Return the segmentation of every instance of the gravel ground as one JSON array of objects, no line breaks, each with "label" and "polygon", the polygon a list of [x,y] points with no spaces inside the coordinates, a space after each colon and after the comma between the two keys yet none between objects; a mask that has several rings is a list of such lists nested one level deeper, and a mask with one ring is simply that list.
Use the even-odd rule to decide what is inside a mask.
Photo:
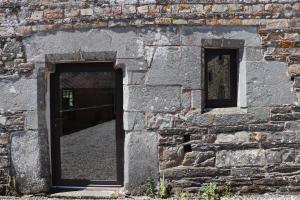
[{"label": "gravel ground", "polygon": [[[221,200],[300,200],[300,194],[298,195],[278,195],[270,194],[267,194],[263,195],[256,195],[240,196],[236,196],[228,198],[221,198]],[[87,200],[102,199],[106,199],[104,198],[74,198],[70,197],[66,198],[55,198],[39,196],[35,196],[29,195],[31,196],[16,197],[12,197],[0,196],[0,199],[3,200],[53,200],[72,199],[83,199]],[[130,198],[118,198],[121,199],[126,199],[131,200],[129,199],[143,200],[145,199],[150,200],[150,198],[146,197],[132,197]],[[169,200],[173,200],[175,198],[169,198]]]},{"label": "gravel ground", "polygon": [[86,179],[90,180],[94,179],[99,180],[116,180],[116,163],[115,124],[115,120],[112,120],[71,134],[61,137],[61,157],[62,161],[61,166],[62,171],[61,171],[63,179],[80,179],[78,180]]}]

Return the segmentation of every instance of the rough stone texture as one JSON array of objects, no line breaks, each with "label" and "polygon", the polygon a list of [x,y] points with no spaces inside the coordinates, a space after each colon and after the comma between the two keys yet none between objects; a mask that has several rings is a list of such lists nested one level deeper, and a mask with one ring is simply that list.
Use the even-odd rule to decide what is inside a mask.
[{"label": "rough stone texture", "polygon": [[240,151],[221,151],[216,154],[216,166],[219,167],[230,167],[237,166],[235,167],[244,166],[255,165],[260,166],[265,164],[265,159],[266,161],[265,155],[265,151],[263,150],[242,150]]},{"label": "rough stone texture", "polygon": [[143,131],[141,132],[131,132],[126,134],[125,141],[125,147],[126,145],[125,154],[125,181],[124,179],[125,188],[129,190],[134,194],[143,194],[145,187],[146,181],[145,177],[151,177],[156,182],[158,179],[158,175],[157,170],[158,172],[157,145],[157,135],[155,132]]},{"label": "rough stone texture", "polygon": [[8,191],[9,177],[11,174],[11,170],[10,165],[11,167],[10,156],[10,136],[13,132],[18,131],[20,131],[24,129],[24,113],[22,112],[6,112],[0,114],[1,121],[0,124],[0,156],[1,170],[0,187],[2,192],[4,193]]},{"label": "rough stone texture", "polygon": [[40,149],[39,145],[41,145],[39,141],[38,132],[29,131],[27,132],[17,132],[12,135],[11,142],[11,151],[12,167],[14,171],[16,179],[17,190],[22,193],[37,193],[43,191],[48,191],[48,180],[44,178],[44,176],[40,170],[41,168],[41,156],[39,149]]},{"label": "rough stone texture", "polygon": [[239,71],[238,90],[238,100],[237,104],[238,106],[243,108],[247,107],[247,73],[246,62],[242,61],[239,65]]},{"label": "rough stone texture", "polygon": [[143,71],[147,70],[148,66],[146,60],[144,59],[117,59],[116,63],[116,67],[117,66],[121,68],[124,68],[129,71]]},{"label": "rough stone texture", "polygon": [[[17,177],[17,187],[24,192],[41,192],[49,186],[47,170],[50,164],[48,158],[49,152],[47,140],[50,133],[46,99],[48,75],[39,71],[46,66],[45,61],[53,63],[71,61],[75,62],[107,60],[115,62],[115,68],[123,68],[124,100],[124,128],[127,132],[125,148],[125,185],[129,192],[142,192],[147,175],[158,181],[159,172],[165,172],[165,176],[174,190],[197,191],[203,183],[210,182],[229,183],[234,192],[247,193],[280,192],[299,192],[300,137],[299,130],[300,110],[298,106],[300,101],[299,78],[300,72],[299,33],[299,0],[257,1],[248,0],[237,2],[231,0],[175,1],[137,0],[91,1],[44,1],[27,0],[11,1],[5,0],[0,2],[0,175],[0,187],[8,187],[8,176],[14,176],[12,166]],[[208,110],[203,103],[204,96],[203,48],[238,48],[239,58],[238,108],[232,108]],[[10,140],[11,133],[16,135]],[[53,70],[48,67],[45,72]]]},{"label": "rough stone texture", "polygon": [[191,108],[194,109],[200,109],[202,108],[203,100],[202,102],[202,97],[203,91],[201,90],[192,90],[191,93]]},{"label": "rough stone texture", "polygon": [[248,27],[229,27],[225,26],[221,27],[216,27],[212,26],[206,27],[194,27],[184,26],[182,30],[182,42],[184,45],[201,46],[202,44],[202,39],[235,39],[244,40],[245,42],[245,46],[256,46],[260,44],[260,39],[257,35],[257,31],[256,28]]},{"label": "rough stone texture", "polygon": [[1,94],[0,103],[0,109],[5,110],[10,110],[14,111],[23,110],[35,110],[37,107],[37,83],[35,79],[19,79],[21,80],[2,79],[0,82],[0,89],[1,87],[0,96]]},{"label": "rough stone texture", "polygon": [[170,128],[174,126],[174,116],[171,114],[160,114],[146,113],[146,128],[155,129]]},{"label": "rough stone texture", "polygon": [[[274,192],[273,187],[280,185],[280,191],[285,192],[290,188],[294,188],[296,192],[297,184],[293,182],[289,185],[287,182],[279,181],[278,173],[290,180],[297,179],[299,163],[298,158],[299,148],[298,122],[293,120],[297,119],[298,107],[284,106],[268,108],[272,111],[264,111],[270,115],[266,117],[257,116],[257,109],[247,114],[222,114],[226,109],[218,109],[218,111],[211,111],[206,114],[201,115],[194,111],[188,115],[195,117],[182,118],[178,125],[186,127],[191,126],[187,123],[182,122],[182,120],[194,120],[192,125],[200,127],[188,128],[163,128],[160,132],[161,138],[159,142],[160,168],[162,172],[167,173],[171,185],[175,188],[186,188],[187,190],[196,191],[195,187],[199,187],[204,183],[214,181],[222,183],[224,181],[231,185],[233,190],[243,193],[256,192],[254,193]],[[173,154],[169,154],[170,148],[177,149],[183,146],[183,151],[177,159]],[[251,180],[258,186],[252,189],[248,184],[247,180]],[[230,119],[221,124],[214,122],[224,118]],[[197,170],[212,170],[203,175]],[[272,120],[277,120],[292,120],[284,123]],[[248,120],[243,120],[242,115],[248,116]],[[207,152],[211,152],[208,157],[204,156]],[[268,123],[261,123],[267,119]],[[206,132],[204,127],[209,127]],[[260,120],[252,120],[257,117]],[[231,124],[236,120],[237,124]],[[218,168],[215,172],[213,167]],[[238,112],[231,109],[231,112]],[[208,122],[211,126],[206,126]]]},{"label": "rough stone texture", "polygon": [[124,130],[127,131],[136,130],[140,130],[144,129],[145,125],[145,114],[141,112],[124,112],[123,116],[124,120],[123,125],[124,123]]},{"label": "rough stone texture", "polygon": [[245,48],[245,52],[244,56],[245,56],[244,60],[249,61],[262,61],[263,59],[263,50],[262,48],[252,47],[247,47]]},{"label": "rough stone texture", "polygon": [[295,97],[291,89],[292,87],[291,83],[285,75],[287,66],[286,64],[277,62],[250,62],[246,64],[247,70],[247,101],[248,99],[247,106],[253,106],[258,107],[271,106],[285,104],[291,104],[295,101]]},{"label": "rough stone texture", "polygon": [[27,113],[26,111],[25,118],[25,129],[28,130],[34,130],[38,129],[38,119],[37,112],[35,111],[28,111]]},{"label": "rough stone texture", "polygon": [[166,46],[164,45],[179,45],[180,43],[180,35],[178,27],[174,26],[168,26],[166,27],[160,27],[158,28],[150,27],[143,28],[139,30],[138,29],[138,33],[144,40],[145,45]]},{"label": "rough stone texture", "polygon": [[86,32],[79,31],[71,32],[64,32],[60,31],[53,34],[48,34],[45,38],[45,34],[38,34],[24,40],[24,45],[27,50],[26,53],[28,59],[41,54],[49,54],[53,53],[57,54],[62,53],[66,53],[79,51],[79,50],[87,52],[115,51],[117,51],[117,58],[135,58],[139,57],[143,55],[143,42],[139,40],[134,28],[116,28],[114,29],[93,29]]},{"label": "rough stone texture", "polygon": [[145,80],[145,72],[141,71],[129,71],[126,69],[125,68],[125,73],[124,77],[125,77],[123,80],[123,84],[126,85],[139,85],[144,84]]},{"label": "rough stone texture", "polygon": [[161,112],[174,112],[180,109],[180,86],[135,86],[124,86],[124,111],[149,111],[156,112],[154,111]]},{"label": "rough stone texture", "polygon": [[201,57],[201,48],[193,47],[159,47],[155,49],[155,50],[152,62],[148,73],[147,74],[145,83],[149,85],[181,85],[187,88],[197,89],[201,89],[201,59],[198,58]]}]

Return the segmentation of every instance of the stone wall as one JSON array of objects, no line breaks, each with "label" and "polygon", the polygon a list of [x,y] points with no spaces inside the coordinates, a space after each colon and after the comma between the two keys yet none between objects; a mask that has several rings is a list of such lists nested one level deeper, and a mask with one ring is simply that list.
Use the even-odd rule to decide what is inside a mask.
[{"label": "stone wall", "polygon": [[229,184],[235,192],[248,193],[281,192],[294,192],[298,191],[299,180],[298,176],[299,170],[299,134],[298,130],[299,122],[299,114],[296,107],[288,106],[282,107],[273,107],[267,110],[267,116],[262,120],[253,120],[250,114],[248,119],[245,114],[208,114],[209,121],[203,123],[203,119],[187,118],[182,125],[182,121],[175,118],[175,128],[165,128],[159,131],[160,135],[159,147],[160,163],[161,172],[169,180],[174,188],[185,188],[189,191],[198,191],[201,184],[209,182],[217,182],[222,185]]},{"label": "stone wall", "polygon": [[[157,182],[159,173],[164,175],[174,188],[185,188],[190,191],[196,191],[203,182],[216,181],[222,183],[230,183],[235,191],[248,192],[276,192],[299,191],[300,152],[299,145],[299,126],[300,114],[298,104],[300,85],[300,42],[300,0],[224,1],[214,0],[173,1],[137,0],[123,1],[119,0],[69,1],[27,0],[2,0],[0,4],[0,135],[1,151],[0,164],[1,178],[0,185],[8,185],[8,176],[16,176],[19,190],[24,193],[45,191],[50,186],[43,172],[47,160],[41,148],[43,143],[39,138],[46,126],[44,121],[45,115],[39,108],[38,94],[44,98],[46,94],[38,92],[38,87],[47,87],[43,75],[39,78],[39,70],[43,67],[38,59],[53,54],[65,55],[80,52],[94,52],[111,51],[116,52],[115,64],[124,70],[124,128],[126,132],[125,141],[125,187],[131,191],[140,191],[138,186],[144,184],[147,176],[152,176]],[[202,64],[203,48],[210,47],[224,48],[231,45],[240,50],[239,89],[238,108],[217,109],[207,112],[203,110],[203,69]],[[31,140],[31,146],[21,145],[27,140]],[[21,159],[29,155],[31,159]]]},{"label": "stone wall", "polygon": [[20,112],[7,112],[3,113],[3,111],[0,115],[0,165],[1,167],[0,172],[1,170],[0,177],[0,183],[1,187],[0,191],[3,195],[7,192],[7,188],[6,185],[8,184],[10,177],[10,166],[11,166],[9,150],[10,138],[10,133],[19,131],[24,130],[24,121],[25,117],[23,112],[19,111]]}]

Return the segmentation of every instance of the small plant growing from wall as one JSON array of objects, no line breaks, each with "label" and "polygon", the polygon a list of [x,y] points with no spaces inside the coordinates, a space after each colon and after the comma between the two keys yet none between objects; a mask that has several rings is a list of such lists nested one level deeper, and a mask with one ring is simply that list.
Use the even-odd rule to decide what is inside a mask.
[{"label": "small plant growing from wall", "polygon": [[200,190],[201,190],[202,194],[201,196],[203,200],[219,200],[219,193],[218,195],[217,190],[218,186],[217,183],[213,182],[214,183],[205,184],[202,186]]},{"label": "small plant growing from wall", "polygon": [[154,197],[155,195],[155,189],[153,179],[150,177],[148,177],[146,181],[146,195],[150,197]]},{"label": "small plant growing from wall", "polygon": [[227,197],[228,197],[232,195],[231,190],[231,188],[229,184],[225,184],[222,194],[222,196]]},{"label": "small plant growing from wall", "polygon": [[15,176],[9,176],[9,180],[8,185],[6,188],[6,190],[5,195],[16,196],[18,196],[18,194],[16,190],[16,181]]},{"label": "small plant growing from wall", "polygon": [[168,192],[167,183],[164,177],[164,173],[162,178],[160,178],[159,189],[159,194],[160,198],[167,198],[169,193]]},{"label": "small plant growing from wall", "polygon": [[189,200],[190,198],[190,196],[188,192],[178,192],[178,190],[175,194],[175,199],[178,200]]}]

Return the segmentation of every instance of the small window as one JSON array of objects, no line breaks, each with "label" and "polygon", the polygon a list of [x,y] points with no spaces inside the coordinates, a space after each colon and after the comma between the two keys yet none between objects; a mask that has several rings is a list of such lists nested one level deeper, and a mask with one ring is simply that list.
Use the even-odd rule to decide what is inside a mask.
[{"label": "small window", "polygon": [[208,108],[237,107],[237,71],[238,67],[237,50],[229,49],[205,49],[205,107]]},{"label": "small window", "polygon": [[63,101],[62,103],[63,109],[68,109],[74,107],[74,91],[71,89],[63,89],[62,92],[62,101]]}]

